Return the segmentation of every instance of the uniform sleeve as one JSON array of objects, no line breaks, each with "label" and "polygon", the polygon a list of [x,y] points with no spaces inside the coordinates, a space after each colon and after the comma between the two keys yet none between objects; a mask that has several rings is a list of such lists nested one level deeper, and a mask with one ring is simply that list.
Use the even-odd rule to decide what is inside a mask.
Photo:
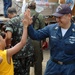
[{"label": "uniform sleeve", "polygon": [[19,17],[15,17],[11,19],[5,23],[6,25],[6,31],[11,31],[13,34],[13,30],[16,25],[16,24],[20,22],[20,18]]},{"label": "uniform sleeve", "polygon": [[43,40],[49,36],[49,27],[47,26],[41,29],[37,30],[36,31],[33,27],[33,25],[30,25],[28,28],[28,33],[30,37],[34,40]]},{"label": "uniform sleeve", "polygon": [[10,27],[6,27],[6,31],[9,31],[13,33],[13,29]]}]

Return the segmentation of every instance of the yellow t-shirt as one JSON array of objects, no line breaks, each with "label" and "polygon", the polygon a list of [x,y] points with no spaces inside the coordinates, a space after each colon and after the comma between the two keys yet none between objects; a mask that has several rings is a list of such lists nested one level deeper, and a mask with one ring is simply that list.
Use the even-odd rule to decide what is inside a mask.
[{"label": "yellow t-shirt", "polygon": [[14,75],[13,62],[11,58],[11,62],[10,65],[7,61],[7,50],[2,51],[1,49],[0,52],[0,56],[3,60],[0,64],[0,75]]}]

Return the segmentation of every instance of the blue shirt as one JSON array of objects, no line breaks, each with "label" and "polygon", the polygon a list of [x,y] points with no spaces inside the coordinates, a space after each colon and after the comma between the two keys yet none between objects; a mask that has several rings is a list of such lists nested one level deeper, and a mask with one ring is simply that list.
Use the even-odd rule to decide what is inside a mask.
[{"label": "blue shirt", "polygon": [[43,28],[44,29],[37,30],[37,31],[33,29],[32,24],[30,27],[29,25],[28,32],[29,30],[29,35],[32,39],[37,40],[41,40],[46,38],[49,37],[49,42],[50,50],[50,54],[52,59],[56,59],[56,60],[64,62],[68,61],[68,62],[72,60],[75,60],[75,25],[73,24],[72,23],[70,28],[69,28],[63,38],[62,35],[61,29],[58,24],[58,23],[55,24],[49,25]]}]

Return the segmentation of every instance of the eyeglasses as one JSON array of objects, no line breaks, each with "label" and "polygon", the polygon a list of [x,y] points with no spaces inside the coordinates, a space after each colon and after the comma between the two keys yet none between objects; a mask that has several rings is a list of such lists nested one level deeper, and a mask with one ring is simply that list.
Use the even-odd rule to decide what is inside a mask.
[{"label": "eyeglasses", "polygon": [[1,32],[3,33],[0,33],[0,34],[4,40],[6,36],[5,33]]}]

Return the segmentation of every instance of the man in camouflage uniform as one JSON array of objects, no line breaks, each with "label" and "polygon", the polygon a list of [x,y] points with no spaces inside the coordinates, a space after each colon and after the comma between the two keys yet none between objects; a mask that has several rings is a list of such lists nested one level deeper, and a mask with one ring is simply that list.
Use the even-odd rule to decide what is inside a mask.
[{"label": "man in camouflage uniform", "polygon": [[[35,75],[42,75],[42,63],[43,57],[43,53],[41,49],[42,48],[41,43],[41,41],[32,40],[32,44],[34,48],[34,63],[33,61],[34,71]],[[45,23],[44,20],[43,15],[35,11],[36,7],[36,3],[33,1],[29,3],[28,8],[30,9],[31,15],[33,18],[33,25],[34,29],[36,29],[37,30],[42,28],[45,27]],[[36,18],[36,15],[38,19],[34,18],[34,14]],[[42,40],[45,42],[47,40]],[[35,20],[35,24],[34,22]]]},{"label": "man in camouflage uniform", "polygon": [[[23,47],[22,50],[20,50],[18,53],[13,56],[13,61],[14,61],[14,72],[15,74],[14,75],[29,75],[29,70],[30,70],[30,60],[31,60],[31,57],[33,55],[33,47],[31,46],[31,41],[29,37],[28,38],[26,45]],[[7,31],[7,45],[9,45],[11,40],[12,41],[11,43],[11,46],[14,46],[17,42],[19,42],[21,38],[22,35],[22,32],[23,32],[23,25],[21,21],[22,21],[22,16],[17,16],[11,19],[6,23],[6,31]],[[12,41],[13,39],[14,41]],[[12,43],[13,42],[13,43]]]}]

